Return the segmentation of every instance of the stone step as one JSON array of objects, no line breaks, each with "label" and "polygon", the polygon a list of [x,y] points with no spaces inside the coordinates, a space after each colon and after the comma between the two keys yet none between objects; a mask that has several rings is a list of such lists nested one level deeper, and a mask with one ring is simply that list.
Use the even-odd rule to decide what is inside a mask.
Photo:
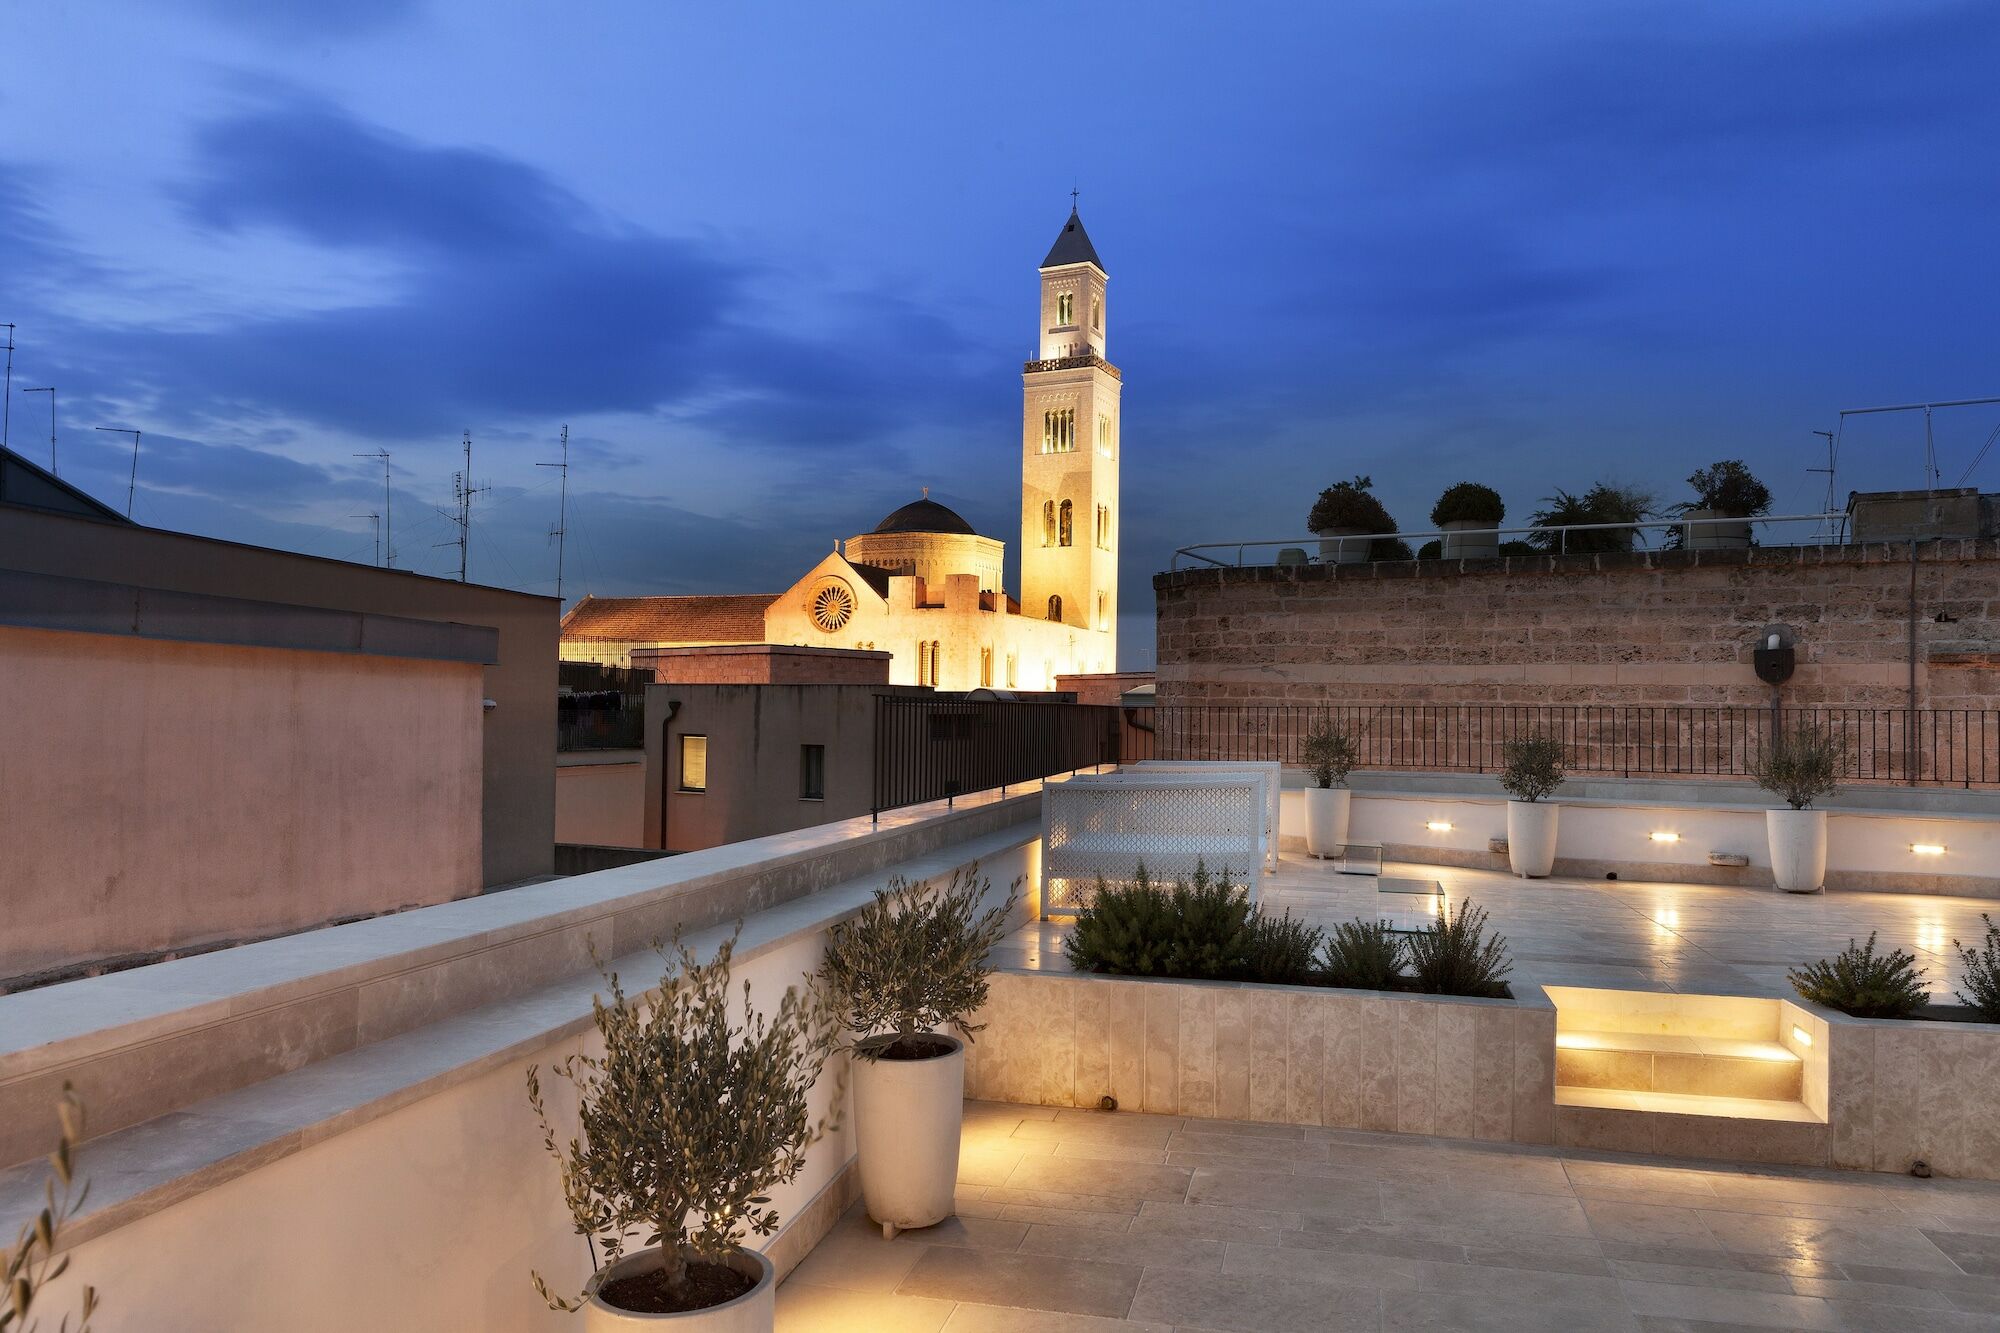
[{"label": "stone step", "polygon": [[1557,1106],[1747,1120],[1765,1120],[1817,1125],[1823,1122],[1798,1100],[1755,1098],[1567,1086],[1555,1088]]},{"label": "stone step", "polygon": [[1803,1063],[1796,1053],[1776,1042],[1681,1034],[1569,1030],[1557,1034],[1556,1082],[1559,1089],[1614,1090],[1653,1094],[1775,1102],[1796,1102],[1802,1096]]}]

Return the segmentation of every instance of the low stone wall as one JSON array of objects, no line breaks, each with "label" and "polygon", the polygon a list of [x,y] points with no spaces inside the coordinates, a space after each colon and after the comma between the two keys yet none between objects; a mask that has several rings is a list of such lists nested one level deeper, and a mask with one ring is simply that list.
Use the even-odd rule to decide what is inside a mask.
[{"label": "low stone wall", "polygon": [[1205,1118],[1252,1120],[1526,1143],[1549,1143],[1552,1135],[1555,1010],[1536,987],[1532,999],[1484,1000],[1315,988],[1120,978],[1057,972],[997,972],[967,1064],[968,1095],[984,1099],[1092,1108],[1111,1095],[1121,1109]]},{"label": "low stone wall", "polygon": [[1805,1005],[1820,1023],[1828,1041],[1829,1165],[1905,1173],[1917,1159],[1927,1162],[1937,1175],[2000,1180],[2000,1025],[1858,1019]]}]

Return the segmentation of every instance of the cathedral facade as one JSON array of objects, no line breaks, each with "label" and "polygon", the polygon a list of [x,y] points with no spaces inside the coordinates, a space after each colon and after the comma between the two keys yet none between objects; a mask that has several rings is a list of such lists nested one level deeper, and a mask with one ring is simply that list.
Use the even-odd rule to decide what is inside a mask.
[{"label": "cathedral facade", "polygon": [[1058,675],[1116,671],[1121,374],[1105,357],[1108,277],[1074,209],[1041,266],[1036,355],[1023,368],[1021,583],[1018,599],[1004,589],[1005,542],[983,534],[928,494],[894,511],[868,532],[850,537],[783,593],[687,597],[584,598],[563,618],[562,657],[628,666],[633,648],[762,643],[874,650],[891,653],[890,683],[950,689],[1052,690]]}]

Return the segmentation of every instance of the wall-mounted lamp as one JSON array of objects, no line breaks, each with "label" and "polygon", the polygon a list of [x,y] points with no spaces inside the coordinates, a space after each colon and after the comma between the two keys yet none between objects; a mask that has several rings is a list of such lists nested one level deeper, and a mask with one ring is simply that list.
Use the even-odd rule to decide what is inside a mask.
[{"label": "wall-mounted lamp", "polygon": [[497,708],[498,704],[496,700],[490,698],[486,698],[482,700],[482,710],[489,712]]},{"label": "wall-mounted lamp", "polygon": [[1659,843],[1676,843],[1680,840],[1680,836],[1677,832],[1663,831],[1655,831],[1648,834],[1652,842]]},{"label": "wall-mounted lamp", "polygon": [[1451,822],[1442,820],[1431,820],[1426,823],[1427,830],[1434,832],[1451,832],[1454,826]]},{"label": "wall-mounted lamp", "polygon": [[1811,1034],[1798,1025],[1792,1025],[1791,1033],[1795,1041],[1802,1046],[1811,1047],[1813,1042]]},{"label": "wall-mounted lamp", "polygon": [[1946,849],[1943,845],[1922,843],[1914,843],[1909,845],[1912,853],[1925,856],[1938,856],[1943,855]]}]

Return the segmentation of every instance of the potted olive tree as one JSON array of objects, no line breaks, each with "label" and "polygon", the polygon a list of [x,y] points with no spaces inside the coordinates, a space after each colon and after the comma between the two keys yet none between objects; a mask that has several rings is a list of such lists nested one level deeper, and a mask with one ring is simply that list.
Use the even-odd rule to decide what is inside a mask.
[{"label": "potted olive tree", "polygon": [[[1390,543],[1372,540],[1380,535],[1397,533],[1397,525],[1378,499],[1370,493],[1372,478],[1359,475],[1351,481],[1340,481],[1322,491],[1309,514],[1307,528],[1319,537],[1323,563],[1363,563],[1378,556],[1377,547],[1390,547]],[[1380,558],[1395,558],[1391,550],[1380,551]]]},{"label": "potted olive tree", "polygon": [[1569,757],[1564,743],[1546,734],[1532,734],[1507,741],[1503,747],[1504,770],[1499,781],[1510,797],[1507,808],[1507,839],[1510,868],[1518,877],[1545,878],[1552,870],[1557,843],[1559,806],[1545,801],[1564,783]]},{"label": "potted olive tree", "polygon": [[1768,512],[1773,499],[1769,491],[1740,460],[1723,460],[1692,473],[1687,480],[1696,493],[1696,500],[1673,507],[1674,516],[1687,521],[1687,527],[1674,535],[1685,549],[1747,549],[1751,543],[1751,519]]},{"label": "potted olive tree", "polygon": [[1348,838],[1352,794],[1345,783],[1358,758],[1358,748],[1353,737],[1336,727],[1329,718],[1322,718],[1307,731],[1301,746],[1301,756],[1314,781],[1305,791],[1307,849],[1311,855],[1320,858],[1343,854]]},{"label": "potted olive tree", "polygon": [[[774,1320],[775,1273],[769,1259],[741,1244],[748,1235],[771,1236],[780,1224],[768,1192],[798,1176],[809,1149],[832,1125],[811,1115],[808,1096],[833,1049],[832,1015],[819,996],[788,987],[774,1017],[752,1010],[747,982],[734,998],[729,983],[733,937],[705,964],[676,938],[661,985],[648,996],[628,997],[615,974],[605,973],[611,999],[592,999],[603,1055],[572,1054],[548,1070],[577,1089],[581,1133],[565,1141],[558,1135],[545,1106],[537,1067],[527,1071],[528,1094],[549,1151],[559,1162],[563,1191],[577,1230],[601,1261],[577,1298],[555,1294],[537,1272],[533,1283],[551,1308],[584,1312],[585,1333],[671,1328],[688,1333],[770,1333]],[[740,1020],[732,1022],[732,999],[741,999]],[[645,1248],[629,1249],[636,1234]]]},{"label": "potted olive tree", "polygon": [[1497,529],[1505,515],[1504,503],[1496,490],[1478,483],[1462,482],[1449,487],[1441,496],[1431,511],[1431,522],[1443,535],[1439,553],[1443,559],[1491,558],[1497,555],[1499,542]]},{"label": "potted olive tree", "polygon": [[1830,731],[1811,723],[1802,723],[1780,735],[1750,763],[1751,771],[1759,785],[1787,800],[1788,808],[1766,810],[1767,836],[1776,887],[1792,893],[1813,893],[1823,888],[1827,860],[1825,811],[1812,808],[1814,801],[1834,791],[1846,756],[1845,747]]},{"label": "potted olive tree", "polygon": [[931,1226],[952,1215],[962,1126],[965,1041],[978,1029],[967,1020],[986,1003],[989,951],[1008,933],[1021,888],[1017,879],[1002,904],[980,911],[991,885],[974,866],[955,872],[943,888],[893,878],[854,919],[833,927],[819,977],[852,1041],[855,1121],[862,1193],[868,1214],[890,1238],[899,1230]]}]

